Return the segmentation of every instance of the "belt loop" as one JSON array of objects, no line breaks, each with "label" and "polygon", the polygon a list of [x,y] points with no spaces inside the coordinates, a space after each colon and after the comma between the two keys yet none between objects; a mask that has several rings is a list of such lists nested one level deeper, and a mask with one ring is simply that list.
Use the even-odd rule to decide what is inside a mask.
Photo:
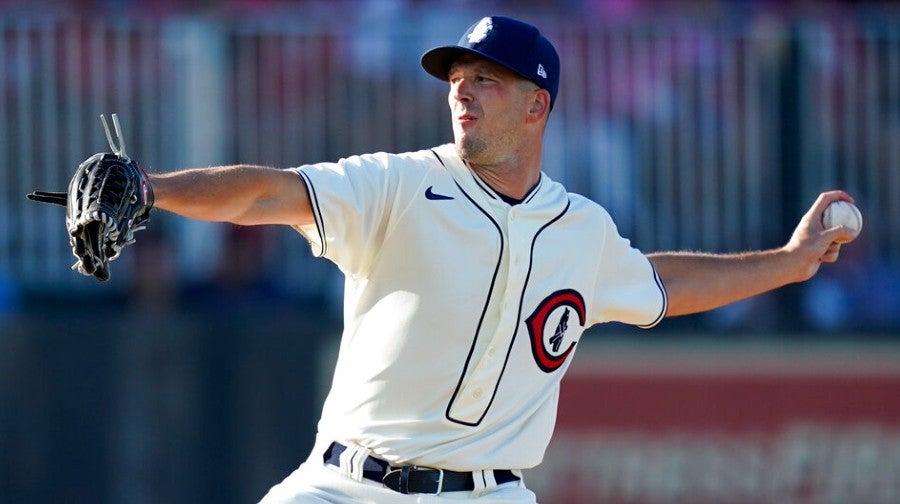
[{"label": "belt loop", "polygon": [[477,470],[472,472],[472,475],[474,486],[472,493],[472,497],[479,497],[493,490],[497,487],[497,484],[492,470]]},{"label": "belt loop", "polygon": [[349,445],[340,455],[340,469],[342,474],[358,482],[363,481],[364,471],[363,473],[365,460],[368,456],[368,451],[362,447],[354,445]]},{"label": "belt loop", "polygon": [[400,493],[405,494],[409,494],[409,479],[411,468],[411,466],[405,466],[401,468],[400,487]]}]

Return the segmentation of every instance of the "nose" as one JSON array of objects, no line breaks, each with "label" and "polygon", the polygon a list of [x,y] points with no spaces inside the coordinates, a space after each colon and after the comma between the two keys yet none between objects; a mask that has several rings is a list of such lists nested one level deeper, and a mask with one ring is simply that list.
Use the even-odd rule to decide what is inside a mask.
[{"label": "nose", "polygon": [[465,102],[469,102],[472,100],[471,87],[467,79],[461,78],[450,84],[450,97],[452,101]]}]

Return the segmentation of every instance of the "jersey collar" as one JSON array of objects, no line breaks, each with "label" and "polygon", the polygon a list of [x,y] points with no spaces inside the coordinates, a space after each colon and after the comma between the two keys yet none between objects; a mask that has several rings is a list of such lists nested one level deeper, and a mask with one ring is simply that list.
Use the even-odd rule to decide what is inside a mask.
[{"label": "jersey collar", "polygon": [[[495,206],[509,207],[508,203],[503,200],[501,196],[468,167],[463,160],[459,157],[453,144],[446,144],[434,149],[444,162],[447,170],[460,187],[481,204]],[[562,185],[554,181],[542,171],[536,184],[516,207],[523,211],[557,215],[568,203],[568,196]]]}]

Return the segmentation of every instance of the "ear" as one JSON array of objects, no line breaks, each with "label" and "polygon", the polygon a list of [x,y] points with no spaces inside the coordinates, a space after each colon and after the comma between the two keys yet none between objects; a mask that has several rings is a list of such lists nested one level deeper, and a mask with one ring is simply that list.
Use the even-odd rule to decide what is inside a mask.
[{"label": "ear", "polygon": [[548,91],[544,89],[538,89],[533,91],[533,97],[530,104],[528,112],[528,121],[536,121],[542,119],[549,113],[550,105],[550,96]]}]

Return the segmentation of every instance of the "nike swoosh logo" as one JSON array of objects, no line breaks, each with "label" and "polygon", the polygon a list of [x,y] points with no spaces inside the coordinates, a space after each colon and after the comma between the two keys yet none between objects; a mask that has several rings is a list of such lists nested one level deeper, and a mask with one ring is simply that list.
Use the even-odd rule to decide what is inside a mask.
[{"label": "nike swoosh logo", "polygon": [[433,192],[433,186],[430,186],[426,189],[425,194],[426,198],[430,200],[450,200],[454,199],[454,197],[436,193]]}]

